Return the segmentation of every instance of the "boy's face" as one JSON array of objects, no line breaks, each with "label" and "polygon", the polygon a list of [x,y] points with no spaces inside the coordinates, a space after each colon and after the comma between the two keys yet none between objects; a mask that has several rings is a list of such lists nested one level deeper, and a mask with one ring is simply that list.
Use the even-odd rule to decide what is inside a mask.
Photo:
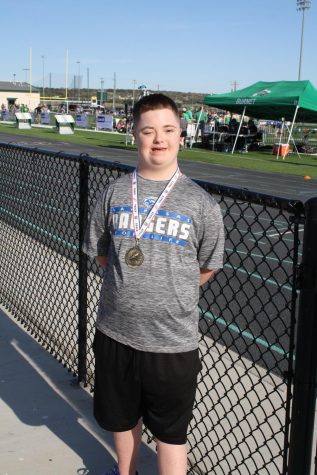
[{"label": "boy's face", "polygon": [[179,119],[171,109],[165,108],[143,112],[140,117],[134,131],[134,135],[138,146],[138,164],[140,169],[145,168],[155,171],[177,168],[177,158],[180,142],[180,128]]}]

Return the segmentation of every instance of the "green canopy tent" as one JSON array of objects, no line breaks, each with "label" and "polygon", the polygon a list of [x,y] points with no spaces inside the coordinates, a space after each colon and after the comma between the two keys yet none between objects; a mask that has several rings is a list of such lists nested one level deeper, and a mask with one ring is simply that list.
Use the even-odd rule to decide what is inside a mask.
[{"label": "green canopy tent", "polygon": [[[259,119],[281,120],[292,121],[288,142],[289,142],[295,121],[313,123],[317,123],[317,91],[310,81],[307,80],[303,81],[289,81],[267,82],[260,81],[246,88],[235,91],[230,93],[204,96],[204,104],[222,109],[242,115],[241,126],[245,113],[249,116]],[[239,129],[236,139],[237,139],[240,131]],[[236,142],[235,142],[232,153],[234,150]]]}]

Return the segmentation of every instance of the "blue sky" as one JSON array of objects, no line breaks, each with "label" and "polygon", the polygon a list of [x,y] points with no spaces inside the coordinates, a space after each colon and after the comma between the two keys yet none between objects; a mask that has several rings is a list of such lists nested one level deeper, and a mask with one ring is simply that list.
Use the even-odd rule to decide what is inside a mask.
[{"label": "blue sky", "polygon": [[[298,80],[298,72],[301,29],[301,13],[296,10],[296,0],[155,0],[116,0],[1,0],[1,53],[0,80],[15,80],[24,81],[29,78],[29,66],[30,48],[32,53],[32,84],[42,86],[43,64],[45,87],[51,78],[52,87],[64,86],[66,74],[66,52],[68,48],[68,68],[69,88],[75,75],[80,75],[82,87],[87,87],[87,70],[89,70],[89,86],[99,88],[103,76],[105,89],[113,87],[115,72],[117,88],[130,88],[144,84],[151,90],[172,90],[211,93],[218,93],[230,91],[235,80],[238,90],[256,81]],[[312,0],[310,9],[305,14],[304,44],[301,79],[309,79],[317,88],[317,64],[316,57],[317,35],[317,0]]]}]

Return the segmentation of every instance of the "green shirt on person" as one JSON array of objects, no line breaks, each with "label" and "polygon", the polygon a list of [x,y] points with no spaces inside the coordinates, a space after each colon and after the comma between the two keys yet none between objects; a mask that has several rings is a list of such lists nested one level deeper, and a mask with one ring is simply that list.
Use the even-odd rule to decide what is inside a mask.
[{"label": "green shirt on person", "polygon": [[204,110],[202,111],[196,111],[194,115],[194,118],[195,122],[202,122],[206,123],[207,121],[207,114]]},{"label": "green shirt on person", "polygon": [[183,117],[186,121],[187,119],[187,121],[190,125],[192,122],[192,111],[190,110],[188,110],[184,112]]}]

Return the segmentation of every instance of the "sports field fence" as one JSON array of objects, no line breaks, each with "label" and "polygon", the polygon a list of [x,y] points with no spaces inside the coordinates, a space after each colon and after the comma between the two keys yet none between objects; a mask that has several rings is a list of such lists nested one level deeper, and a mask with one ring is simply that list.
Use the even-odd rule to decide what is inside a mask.
[{"label": "sports field fence", "polygon": [[[224,267],[211,282],[202,287],[199,304],[200,352],[202,364],[193,416],[189,431],[188,473],[222,475],[311,475],[314,465],[313,457],[316,451],[314,432],[317,356],[316,333],[317,277],[317,197],[305,203],[199,181],[200,185],[219,202],[224,218],[226,237]],[[76,376],[79,383],[94,389],[94,361],[92,345],[102,273],[96,263],[82,252],[82,242],[87,221],[98,196],[107,184],[130,171],[131,167],[95,159],[85,155],[70,155],[0,143],[0,302],[57,360]],[[146,428],[144,436],[149,444],[155,444]]]},{"label": "sports field fence", "polygon": [[[281,131],[281,129],[272,125],[269,120],[266,124],[259,125],[259,131],[261,135],[261,139],[257,143],[260,147],[255,150],[270,150],[275,144],[284,143],[290,143],[290,151],[294,153],[307,154],[317,154],[317,124],[296,124],[290,138],[289,134],[291,126],[290,124]],[[86,116],[87,123],[83,125],[74,125],[78,129],[92,131],[96,131],[96,115],[89,112]],[[16,122],[15,115],[12,111],[6,116],[0,113],[0,122]],[[44,125],[55,128],[56,124],[55,113],[51,112],[48,116],[47,121]],[[34,126],[41,125],[41,118],[40,114],[32,114]],[[76,113],[70,112],[70,113],[76,122]],[[218,139],[214,137],[209,140],[210,144]],[[112,132],[117,133],[115,123]],[[125,128],[118,130],[125,134]],[[198,145],[200,146],[201,138],[198,138]],[[214,146],[209,145],[209,148],[214,148]],[[120,120],[118,117],[115,122]]]}]

